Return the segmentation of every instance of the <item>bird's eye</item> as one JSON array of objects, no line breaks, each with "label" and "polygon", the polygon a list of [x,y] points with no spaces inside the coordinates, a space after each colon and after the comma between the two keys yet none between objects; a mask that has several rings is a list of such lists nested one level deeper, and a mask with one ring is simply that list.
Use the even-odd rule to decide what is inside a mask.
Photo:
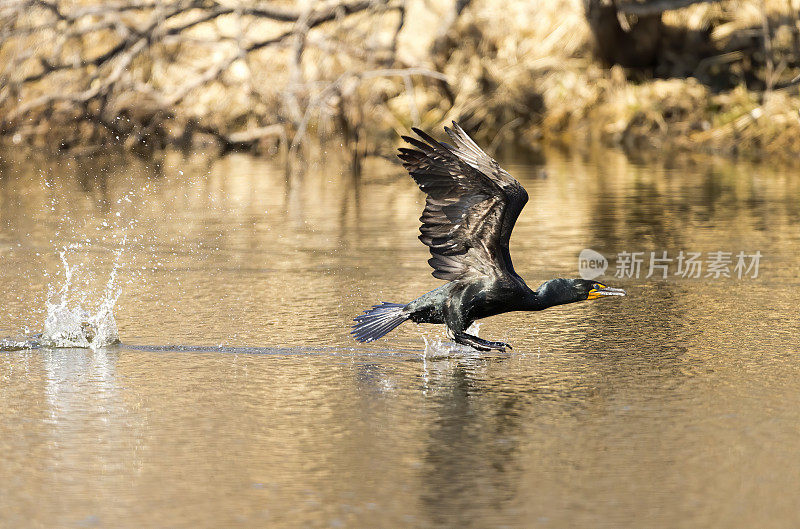
[{"label": "bird's eye", "polygon": [[606,288],[605,285],[599,283],[595,283],[593,286],[593,288],[598,290],[601,289]]}]

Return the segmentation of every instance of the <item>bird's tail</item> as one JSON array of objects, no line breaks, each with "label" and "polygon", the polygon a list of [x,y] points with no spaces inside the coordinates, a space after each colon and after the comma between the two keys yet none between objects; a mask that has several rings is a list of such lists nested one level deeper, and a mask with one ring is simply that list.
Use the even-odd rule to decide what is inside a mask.
[{"label": "bird's tail", "polygon": [[351,333],[358,342],[370,342],[380,338],[394,329],[408,319],[408,315],[404,311],[405,304],[383,302],[379,305],[374,306],[355,318],[354,317],[355,324]]}]

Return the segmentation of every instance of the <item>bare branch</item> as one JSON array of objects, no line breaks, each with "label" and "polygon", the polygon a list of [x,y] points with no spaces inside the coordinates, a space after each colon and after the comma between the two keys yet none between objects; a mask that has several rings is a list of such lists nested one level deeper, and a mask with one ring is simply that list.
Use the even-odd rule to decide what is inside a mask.
[{"label": "bare branch", "polygon": [[[409,66],[396,61],[397,38],[405,22],[405,0],[345,0],[320,3],[310,0],[301,9],[270,5],[229,5],[216,0],[128,0],[75,4],[62,0],[0,1],[0,52],[11,59],[0,67],[0,111],[4,112],[0,132],[26,130],[31,134],[52,129],[53,120],[82,121],[98,126],[99,138],[109,134],[128,145],[146,142],[145,138],[155,134],[171,134],[176,143],[195,131],[205,138],[212,137],[225,148],[249,146],[274,137],[285,150],[290,127],[294,150],[303,141],[312,115],[331,121],[333,114],[318,111],[346,86],[350,90],[367,80],[378,77],[398,77],[397,91],[413,98],[412,75],[447,81],[439,72]],[[263,88],[255,81],[259,63],[272,54],[255,52],[293,45],[288,79],[282,76],[280,85]],[[398,16],[391,43],[364,47],[363,33],[387,25],[383,17],[396,12]],[[215,117],[209,94],[237,93],[237,104],[227,121]],[[334,57],[334,71],[322,73],[321,79],[309,79],[307,55]],[[264,20],[278,24],[272,36],[263,36]],[[412,100],[413,122],[419,122],[421,111]],[[162,122],[173,119],[179,123],[168,132]],[[228,20],[232,20],[239,33],[230,37]],[[231,17],[223,23],[215,23],[223,17]],[[232,127],[232,122],[248,124]],[[211,60],[200,58],[204,52]]]}]

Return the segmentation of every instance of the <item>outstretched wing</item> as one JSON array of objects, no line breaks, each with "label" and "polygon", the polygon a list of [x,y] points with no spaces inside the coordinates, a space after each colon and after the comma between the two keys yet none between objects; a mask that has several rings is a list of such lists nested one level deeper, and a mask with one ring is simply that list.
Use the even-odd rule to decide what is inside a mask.
[{"label": "outstretched wing", "polygon": [[515,274],[509,252],[509,240],[515,223],[529,196],[520,183],[504,170],[473,141],[457,123],[453,121],[453,129],[445,128],[454,145],[439,142],[419,129],[412,129],[423,141],[407,136],[402,136],[413,148],[400,148],[399,158],[419,186],[427,195],[426,206],[421,217],[420,240],[429,247],[432,257],[428,262],[434,269],[433,276],[445,280],[454,280],[473,275],[496,275],[504,273]]}]

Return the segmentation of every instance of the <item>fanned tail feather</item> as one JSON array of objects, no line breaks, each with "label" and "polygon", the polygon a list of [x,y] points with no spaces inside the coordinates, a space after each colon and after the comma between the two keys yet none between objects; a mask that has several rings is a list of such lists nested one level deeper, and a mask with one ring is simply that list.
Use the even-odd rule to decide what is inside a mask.
[{"label": "fanned tail feather", "polygon": [[355,324],[351,333],[358,342],[370,342],[379,339],[394,329],[408,319],[408,315],[403,310],[406,305],[402,304],[384,302],[365,311],[365,313],[354,318]]}]

